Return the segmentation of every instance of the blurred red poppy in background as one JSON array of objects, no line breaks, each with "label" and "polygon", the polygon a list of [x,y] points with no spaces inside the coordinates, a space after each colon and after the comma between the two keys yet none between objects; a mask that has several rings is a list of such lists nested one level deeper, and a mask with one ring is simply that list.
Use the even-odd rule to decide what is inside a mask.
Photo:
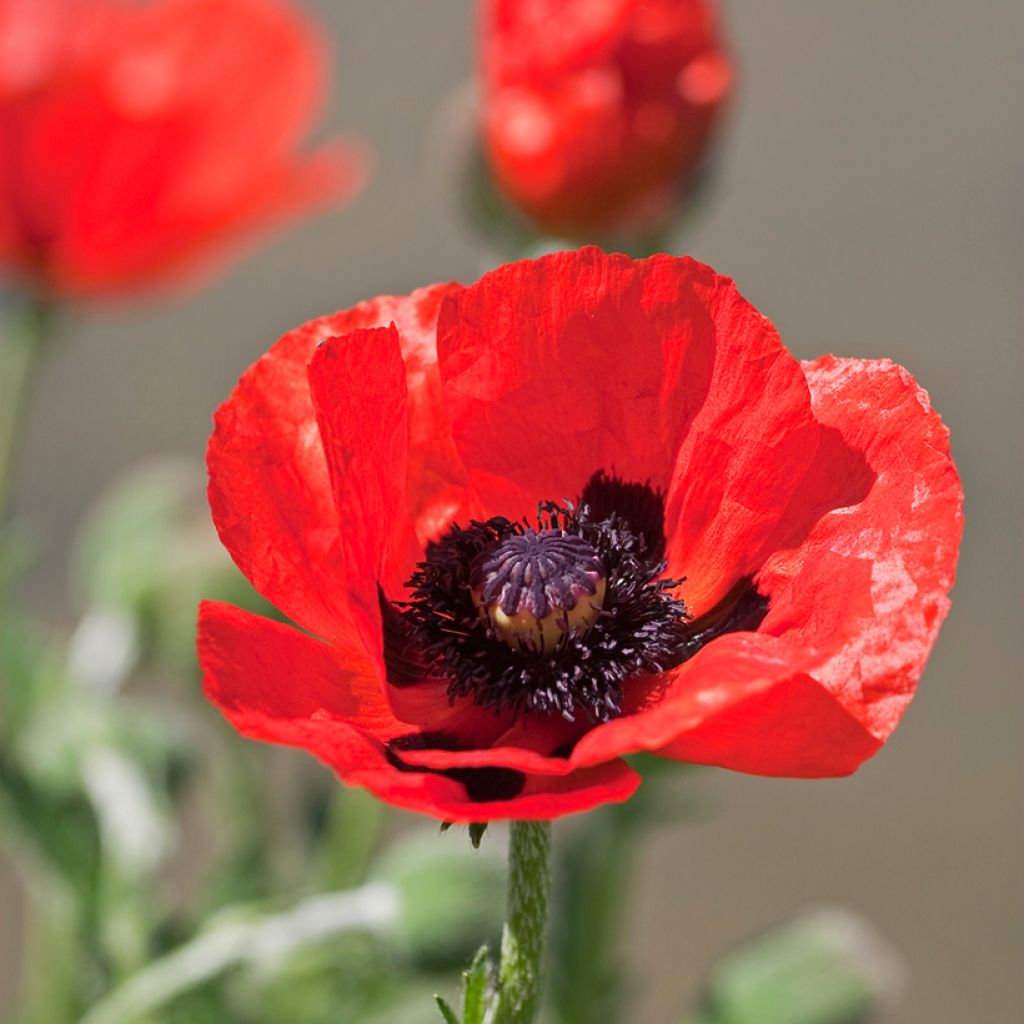
[{"label": "blurred red poppy in background", "polygon": [[484,0],[481,46],[484,136],[490,164],[499,189],[547,232],[590,239],[604,233],[662,229],[682,200],[685,186],[696,170],[732,82],[731,62],[720,41],[715,0]]},{"label": "blurred red poppy in background", "polygon": [[74,295],[120,291],[158,282],[205,262],[231,242],[351,195],[364,174],[357,149],[337,142],[307,153],[298,149],[322,100],[328,62],[315,26],[286,0],[0,0],[0,271],[24,277],[46,292]]},{"label": "blurred red poppy in background", "polygon": [[825,357],[802,365],[791,357],[768,321],[740,296],[732,282],[693,260],[660,256],[639,262],[591,249],[502,266],[471,286],[437,285],[406,297],[377,299],[290,332],[247,372],[217,415],[208,453],[211,508],[221,538],[244,573],[301,630],[213,602],[201,609],[199,646],[207,694],[244,735],[308,749],[341,775],[397,805],[455,821],[548,818],[629,796],[639,780],[621,756],[638,751],[765,775],[810,777],[848,774],[880,748],[909,702],[948,607],[961,527],[961,491],[944,426],[909,372],[889,362]]}]

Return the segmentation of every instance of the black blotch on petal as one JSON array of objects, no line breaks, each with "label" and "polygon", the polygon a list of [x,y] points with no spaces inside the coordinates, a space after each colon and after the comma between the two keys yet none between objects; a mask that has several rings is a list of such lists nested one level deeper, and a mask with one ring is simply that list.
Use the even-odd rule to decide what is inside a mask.
[{"label": "black blotch on petal", "polygon": [[513,769],[492,767],[474,768],[433,769],[418,765],[411,765],[402,760],[400,755],[402,751],[431,749],[454,751],[465,748],[454,737],[442,732],[428,732],[411,734],[393,739],[387,745],[385,753],[389,763],[399,771],[415,773],[433,773],[450,779],[463,785],[471,801],[480,803],[513,799],[521,793],[525,786],[526,774]]},{"label": "black blotch on petal", "polygon": [[[453,751],[465,749],[465,745],[459,742],[457,738],[442,731],[427,731],[408,734],[394,738],[388,742],[389,760],[391,755],[406,751],[434,750]],[[405,766],[410,770],[416,770],[416,766]]]},{"label": "black blotch on petal", "polygon": [[519,795],[525,786],[526,778],[523,773],[513,769],[503,768],[462,768],[448,770],[443,774],[464,786],[471,801],[476,802],[485,802],[509,800]]}]

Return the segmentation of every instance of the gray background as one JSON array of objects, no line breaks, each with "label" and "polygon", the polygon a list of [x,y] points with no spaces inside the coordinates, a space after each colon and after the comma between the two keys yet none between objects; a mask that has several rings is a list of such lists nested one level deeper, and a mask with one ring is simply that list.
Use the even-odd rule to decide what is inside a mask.
[{"label": "gray background", "polygon": [[[1022,944],[1021,744],[1024,709],[1017,663],[1019,640],[1021,224],[1023,5],[1017,0],[965,4],[944,0],[734,0],[726,10],[743,77],[722,153],[722,175],[714,201],[685,239],[685,250],[734,277],[801,358],[822,353],[892,358],[913,370],[948,423],[967,496],[967,526],[954,605],[915,703],[885,750],[853,779],[805,784],[708,772],[696,784],[713,810],[704,824],[664,828],[646,844],[625,948],[638,979],[635,1022],[672,1024],[703,968],[730,942],[812,902],[841,902],[864,912],[902,949],[913,976],[897,1019],[910,1024],[1005,1022],[1018,1017]],[[292,232],[247,260],[206,292],[138,309],[104,312],[74,324],[38,384],[17,491],[20,508],[50,544],[28,598],[56,620],[65,615],[62,566],[72,525],[92,496],[121,469],[154,452],[201,455],[212,411],[241,371],[289,326],[364,298],[448,278],[472,280],[480,268],[480,245],[455,213],[439,110],[471,72],[471,5],[465,0],[323,0],[320,6],[336,40],[340,73],[326,126],[362,135],[376,150],[376,174],[357,203]],[[0,877],[0,963],[11,964],[18,939],[13,885]]]}]

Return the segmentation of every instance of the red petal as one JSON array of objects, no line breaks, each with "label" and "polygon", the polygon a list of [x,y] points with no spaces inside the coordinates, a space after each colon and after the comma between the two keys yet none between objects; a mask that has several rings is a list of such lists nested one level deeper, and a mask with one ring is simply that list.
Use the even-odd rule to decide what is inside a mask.
[{"label": "red petal", "polygon": [[733,633],[713,641],[689,662],[660,678],[660,692],[646,694],[650,706],[601,726],[584,737],[573,752],[573,764],[598,763],[625,752],[648,749],[670,757],[764,775],[811,777],[849,774],[881,745],[829,692],[808,674],[809,654],[778,639],[751,633]]},{"label": "red petal", "polygon": [[[769,612],[757,633],[734,633],[715,640],[689,662],[659,681],[634,681],[635,713],[597,728],[581,740],[572,756],[573,764],[590,764],[637,749],[655,750],[667,756],[767,775],[820,776],[848,774],[886,740],[908,703],[947,610],[961,528],[962,491],[949,453],[947,432],[908,372],[890,363],[826,358],[804,365],[830,459],[818,461],[807,476],[806,508],[819,507],[820,519],[790,546],[770,556],[758,577],[758,586],[772,598]],[[845,507],[836,496],[855,495]],[[850,455],[860,452],[862,466]]]},{"label": "red petal", "polygon": [[[438,320],[439,361],[455,439],[469,475],[490,513],[514,516],[532,511],[538,499],[576,498],[596,470],[666,490],[680,445],[707,401],[717,361],[742,349],[756,325],[739,323],[746,335],[734,338],[735,314],[719,297],[722,290],[734,294],[732,284],[692,260],[660,256],[638,262],[590,248],[502,266],[445,303]],[[753,382],[743,378],[720,401],[734,403],[747,397]],[[791,369],[806,400],[806,389],[795,363]],[[782,359],[781,345],[772,333],[773,354]],[[720,370],[717,376],[735,381],[735,374]]]},{"label": "red petal", "polygon": [[639,262],[591,249],[503,266],[443,305],[438,324],[439,359],[456,442],[472,482],[490,513],[516,516],[532,512],[539,499],[576,497],[596,470],[668,492],[666,523],[670,575],[688,577],[682,593],[696,616],[709,609],[741,578],[754,572],[791,529],[783,515],[813,459],[819,438],[804,375],[766,319],[741,297],[732,282],[693,260],[658,257]]},{"label": "red petal", "polygon": [[[345,597],[347,587],[340,560],[340,526],[307,378],[307,365],[319,340],[364,328],[397,324],[412,386],[435,373],[433,330],[439,301],[459,286],[439,284],[403,297],[383,297],[306,324],[288,334],[246,372],[228,400],[218,410],[208,452],[210,509],[222,540],[240,568],[263,595],[303,627],[329,639],[352,627]],[[439,455],[421,470],[421,459],[415,457],[406,491],[431,506],[430,516],[445,505],[457,505],[462,491],[450,481],[462,471]],[[444,442],[444,422],[434,414],[436,408],[419,394],[410,404],[410,440],[423,447],[434,429],[439,433],[439,448]]]},{"label": "red petal", "polygon": [[[459,748],[489,748],[508,731],[511,714],[496,715],[493,711],[476,705],[471,698],[462,698],[451,705],[448,695],[448,679],[430,679],[417,684],[396,686],[389,683],[387,690],[388,701],[394,715],[400,720],[426,733],[442,733],[457,741]],[[408,762],[418,764],[429,764],[417,758],[421,751],[409,751]],[[460,762],[454,761],[450,763],[438,763],[436,767],[454,767]]]},{"label": "red petal", "polygon": [[208,446],[209,498],[213,519],[223,543],[255,588],[293,620],[317,634],[331,639],[344,634],[348,624],[339,547],[340,527],[307,380],[306,367],[318,337],[334,325],[316,321],[286,335],[248,371],[214,418],[215,429]]},{"label": "red petal", "polygon": [[199,649],[206,693],[238,730],[251,738],[300,747],[326,763],[347,783],[364,786],[390,803],[450,821],[465,823],[505,818],[544,819],[584,810],[603,803],[627,799],[639,783],[639,777],[621,761],[581,770],[560,778],[526,777],[519,794],[509,799],[472,800],[464,783],[437,773],[400,767],[388,757],[386,743],[408,730],[393,718],[382,700],[373,667],[364,651],[333,648],[287,627],[227,606],[207,602],[201,607]]},{"label": "red petal", "polygon": [[409,464],[407,486],[407,503],[421,545],[440,535],[450,523],[480,516],[480,505],[468,484],[468,477],[454,442],[448,409],[445,404],[438,364],[436,326],[439,309],[445,297],[458,294],[463,289],[459,284],[438,285],[413,293],[416,305],[393,310],[400,332],[409,390]]},{"label": "red petal", "polygon": [[[464,519],[477,513],[478,506],[468,486],[467,475],[454,445],[448,413],[443,400],[437,356],[436,327],[439,309],[445,298],[460,293],[462,286],[455,283],[428,286],[403,297],[381,297],[361,304],[333,319],[339,328],[335,333],[340,335],[360,327],[383,326],[393,322],[398,328],[408,384],[409,431],[406,500],[421,544],[437,536],[451,521]],[[342,316],[348,325],[341,329]]]},{"label": "red petal", "polygon": [[356,644],[334,645],[321,642],[287,625],[269,620],[223,603],[207,601],[200,605],[198,651],[204,675],[204,692],[245,736],[302,746],[302,737],[328,733],[335,724],[357,722],[363,731],[379,739],[389,739],[408,730],[393,717],[385,701],[375,664],[364,649]]},{"label": "red petal", "polygon": [[525,820],[549,820],[568,814],[583,812],[604,804],[626,801],[641,783],[641,777],[623,761],[618,759],[590,768],[583,768],[563,777],[529,776],[523,793],[512,800],[479,804],[465,802],[450,816],[452,820],[467,823],[502,819]]},{"label": "red petal", "polygon": [[407,387],[397,329],[393,326],[363,329],[320,343],[309,365],[309,381],[340,520],[340,543],[345,585],[365,624],[364,642],[379,654],[382,646],[378,584],[390,588],[401,584],[415,541],[404,505],[408,436]]},{"label": "red petal", "polygon": [[669,577],[687,579],[679,591],[696,617],[711,609],[739,580],[754,573],[785,538],[792,525],[783,514],[801,484],[818,448],[820,431],[813,417],[805,377],[767,319],[739,294],[732,282],[706,271],[694,288],[715,326],[713,364],[704,385],[706,397],[683,442],[668,495],[665,517]]},{"label": "red petal", "polygon": [[510,726],[507,715],[503,721],[488,713],[488,717],[499,727],[487,741],[475,734],[468,737],[472,746],[454,750],[437,748],[413,749],[403,752],[402,757],[407,763],[438,769],[466,767],[481,768],[485,767],[514,769],[529,774],[559,776],[568,775],[578,768],[567,755],[553,754],[557,750],[570,750],[590,726],[585,722],[568,722],[560,716],[549,716],[542,718],[521,718]]},{"label": "red petal", "polygon": [[874,480],[861,502],[826,513],[798,546],[774,554],[759,574],[760,585],[772,596],[771,609],[760,629],[821,650],[823,660],[814,673],[880,740],[890,735],[910,700],[949,607],[948,593],[953,584],[962,525],[962,490],[949,450],[948,433],[926,395],[906,370],[888,361],[824,358],[804,364],[817,418],[863,456]]}]

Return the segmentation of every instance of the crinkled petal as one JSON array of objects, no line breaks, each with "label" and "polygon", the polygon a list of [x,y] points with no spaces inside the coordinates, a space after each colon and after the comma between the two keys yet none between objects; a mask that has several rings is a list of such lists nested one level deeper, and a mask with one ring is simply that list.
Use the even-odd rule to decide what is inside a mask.
[{"label": "crinkled petal", "polygon": [[905,369],[886,360],[841,359],[827,355],[804,365],[817,418],[862,455],[874,478],[862,501],[824,514],[799,544],[773,554],[759,573],[759,586],[773,598],[761,630],[822,651],[823,659],[814,673],[871,732],[882,740],[892,732],[911,698],[949,607],[948,593],[953,585],[962,526],[962,488],[950,454],[948,433],[925,392]]},{"label": "crinkled petal", "polygon": [[647,706],[601,726],[584,736],[572,754],[573,765],[597,763],[630,751],[647,750],[678,759],[764,775],[798,777],[848,775],[881,744],[831,693],[807,672],[813,659],[782,640],[755,633],[733,633],[715,640],[677,670],[662,676],[657,690],[646,690]]},{"label": "crinkled petal", "polygon": [[739,294],[732,282],[707,270],[693,285],[715,327],[713,361],[705,386],[707,395],[682,444],[667,497],[665,519],[669,577],[686,579],[680,591],[694,617],[706,613],[742,579],[753,574],[792,529],[784,514],[813,462],[820,440],[820,429],[813,416],[806,381],[797,361],[787,352],[770,322]]},{"label": "crinkled petal", "polygon": [[327,639],[337,639],[350,627],[340,555],[340,526],[307,379],[307,365],[317,340],[334,326],[332,322],[316,321],[286,335],[246,372],[228,400],[217,410],[207,454],[209,478],[208,494],[212,516],[220,538],[242,572],[260,593],[301,626]]},{"label": "crinkled petal", "polygon": [[[473,484],[490,514],[520,515],[531,511],[539,499],[576,498],[596,470],[666,492],[683,443],[695,473],[723,473],[723,451],[708,434],[720,425],[737,431],[756,448],[728,478],[738,503],[773,474],[782,477],[751,514],[764,516],[795,486],[790,477],[813,455],[814,430],[804,377],[767,322],[740,298],[731,282],[692,260],[661,256],[638,262],[592,248],[502,266],[443,304],[438,323],[439,364],[456,443]],[[710,518],[722,504],[722,492],[705,483],[711,494],[692,494],[696,516]],[[757,479],[747,484],[743,478],[757,469]]]},{"label": "crinkled petal", "polygon": [[342,569],[351,602],[360,608],[360,621],[366,624],[364,639],[370,649],[383,656],[378,584],[397,584],[416,544],[404,503],[408,446],[407,382],[395,325],[358,330],[320,343],[311,359],[308,374],[321,438],[338,511]]},{"label": "crinkled petal", "polygon": [[[757,576],[757,585],[772,601],[758,633],[737,633],[718,638],[655,686],[646,680],[635,688],[632,712],[587,734],[572,754],[573,764],[593,763],[636,749],[655,750],[667,756],[767,775],[822,776],[847,774],[879,747],[895,727],[913,693],[948,607],[962,523],[962,491],[949,451],[947,430],[909,373],[887,361],[841,360],[828,356],[804,366],[832,465],[818,460],[806,477],[811,504],[819,503],[820,519],[771,556]],[[851,497],[849,504],[839,504],[842,493]]]},{"label": "crinkled petal", "polygon": [[[209,496],[213,518],[223,543],[256,589],[302,627],[331,640],[351,629],[347,579],[341,569],[341,531],[306,370],[319,341],[363,328],[396,324],[414,397],[409,403],[411,464],[406,489],[412,515],[433,517],[439,509],[457,508],[464,497],[449,435],[445,449],[446,421],[419,384],[436,378],[433,331],[440,300],[459,286],[437,285],[400,297],[383,297],[308,323],[287,334],[247,372],[214,417],[215,429],[208,448]],[[423,456],[432,439],[438,448]]]}]

